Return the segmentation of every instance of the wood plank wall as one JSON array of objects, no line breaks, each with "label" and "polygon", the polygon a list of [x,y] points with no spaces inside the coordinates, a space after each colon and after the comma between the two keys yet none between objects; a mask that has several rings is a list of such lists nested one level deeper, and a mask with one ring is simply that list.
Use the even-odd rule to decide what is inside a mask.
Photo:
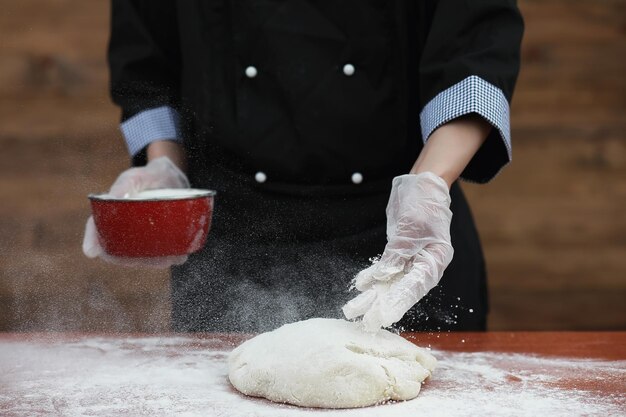
[{"label": "wood plank wall", "polygon": [[[488,186],[465,185],[484,243],[490,278],[490,329],[626,329],[626,47],[626,0],[526,0],[519,2],[526,20],[522,70],[513,106],[514,162]],[[128,162],[117,127],[118,112],[108,100],[104,53],[107,39],[108,1],[87,2],[75,0],[0,0],[0,330],[68,330],[167,331],[169,318],[167,273],[139,270],[126,270],[85,259],[80,248],[83,225],[88,213],[86,193],[105,189]]]}]

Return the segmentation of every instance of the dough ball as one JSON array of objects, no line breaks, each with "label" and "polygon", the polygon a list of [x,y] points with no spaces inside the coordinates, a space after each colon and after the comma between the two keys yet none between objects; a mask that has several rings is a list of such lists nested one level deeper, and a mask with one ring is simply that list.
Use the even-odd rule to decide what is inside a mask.
[{"label": "dough ball", "polygon": [[229,378],[234,387],[246,395],[266,398],[272,401],[308,407],[337,408],[364,407],[390,400],[408,400],[416,397],[420,390],[422,381],[429,377],[436,365],[436,360],[431,354],[399,336],[385,330],[372,334],[362,331],[359,324],[342,320],[317,318],[285,325],[273,331],[256,336],[233,350],[229,358]]}]

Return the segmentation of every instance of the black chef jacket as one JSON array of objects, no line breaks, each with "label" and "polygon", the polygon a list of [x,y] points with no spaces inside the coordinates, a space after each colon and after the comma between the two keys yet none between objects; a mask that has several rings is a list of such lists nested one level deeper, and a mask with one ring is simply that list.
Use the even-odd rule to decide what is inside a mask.
[{"label": "black chef jacket", "polygon": [[[421,149],[419,114],[427,103],[444,90],[474,74],[499,89],[510,101],[519,66],[519,46],[523,23],[513,0],[393,0],[298,0],[198,0],[176,1],[152,0],[113,0],[110,49],[111,89],[114,101],[122,107],[124,120],[146,109],[167,105],[178,109],[197,134],[185,138],[191,155],[204,155],[208,146],[218,146],[250,172],[263,171],[273,183],[332,184],[347,182],[355,171],[370,181],[407,172]],[[508,160],[507,150],[496,128],[462,176],[477,182],[487,182]],[[258,73],[253,79],[246,76],[246,68],[253,66]],[[349,63],[356,71],[349,77],[342,70]]]},{"label": "black chef jacket", "polygon": [[[507,111],[519,68],[519,47],[523,24],[514,0],[185,0],[112,0],[112,27],[109,51],[112,98],[122,109],[123,122],[150,109],[168,105],[180,112],[185,133],[184,144],[190,159],[189,174],[193,185],[218,188],[216,219],[207,248],[173,273],[173,317],[175,330],[259,331],[271,326],[262,320],[245,327],[240,317],[251,323],[282,299],[270,288],[278,286],[281,294],[313,282],[307,292],[317,294],[319,303],[298,303],[305,313],[282,318],[283,322],[321,314],[317,307],[338,306],[337,300],[323,301],[326,287],[346,288],[345,280],[326,282],[311,274],[297,267],[309,262],[299,254],[332,248],[325,258],[340,254],[342,259],[332,259],[321,269],[354,272],[366,265],[358,263],[384,249],[384,207],[392,177],[407,172],[421,151],[425,120],[419,115],[444,93],[470,77],[479,77],[505,96]],[[454,328],[458,315],[480,318],[459,329],[483,329],[486,310],[485,276],[482,255],[469,210],[457,185],[452,186],[452,235],[455,257],[440,285],[412,316],[431,319],[428,327],[407,324],[408,329]],[[461,176],[476,182],[487,182],[510,160],[510,145],[501,128],[495,124],[488,138]],[[250,307],[264,290],[269,301],[253,308],[232,308],[233,298]],[[268,180],[256,185],[252,179],[260,171]],[[146,160],[144,152],[133,155],[136,165]],[[352,184],[356,172],[364,178],[362,184]],[[462,313],[454,309],[455,301],[466,306]],[[271,213],[279,214],[283,220],[277,223]],[[277,286],[276,275],[285,281]]]}]

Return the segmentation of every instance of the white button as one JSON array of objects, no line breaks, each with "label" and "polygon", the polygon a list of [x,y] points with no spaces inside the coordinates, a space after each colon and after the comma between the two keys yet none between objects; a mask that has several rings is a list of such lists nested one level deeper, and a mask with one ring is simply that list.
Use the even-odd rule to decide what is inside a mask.
[{"label": "white button", "polygon": [[267,177],[265,173],[260,171],[255,174],[255,180],[259,183],[264,183],[267,179]]},{"label": "white button", "polygon": [[357,172],[355,172],[354,174],[353,172],[351,179],[354,184],[358,184],[362,183],[363,179],[363,175],[361,173]]},{"label": "white button", "polygon": [[348,63],[343,66],[343,71],[346,76],[352,76],[355,72],[355,67],[351,64]]},{"label": "white button", "polygon": [[249,66],[245,69],[245,73],[248,78],[253,78],[257,76],[258,72],[255,66]]}]

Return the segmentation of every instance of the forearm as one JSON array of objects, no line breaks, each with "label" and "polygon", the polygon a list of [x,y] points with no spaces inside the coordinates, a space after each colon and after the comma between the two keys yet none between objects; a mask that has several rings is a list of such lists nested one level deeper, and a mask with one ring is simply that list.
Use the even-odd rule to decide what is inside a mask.
[{"label": "forearm", "polygon": [[410,172],[412,174],[417,174],[423,172],[432,172],[445,180],[449,187],[456,180],[484,142],[491,129],[491,125],[481,117],[477,115],[469,115],[451,121],[443,125],[434,131],[426,143]]},{"label": "forearm", "polygon": [[149,144],[147,148],[147,157],[148,161],[164,156],[166,156],[180,169],[184,172],[186,171],[187,163],[185,151],[181,143],[170,140],[158,140]]}]

